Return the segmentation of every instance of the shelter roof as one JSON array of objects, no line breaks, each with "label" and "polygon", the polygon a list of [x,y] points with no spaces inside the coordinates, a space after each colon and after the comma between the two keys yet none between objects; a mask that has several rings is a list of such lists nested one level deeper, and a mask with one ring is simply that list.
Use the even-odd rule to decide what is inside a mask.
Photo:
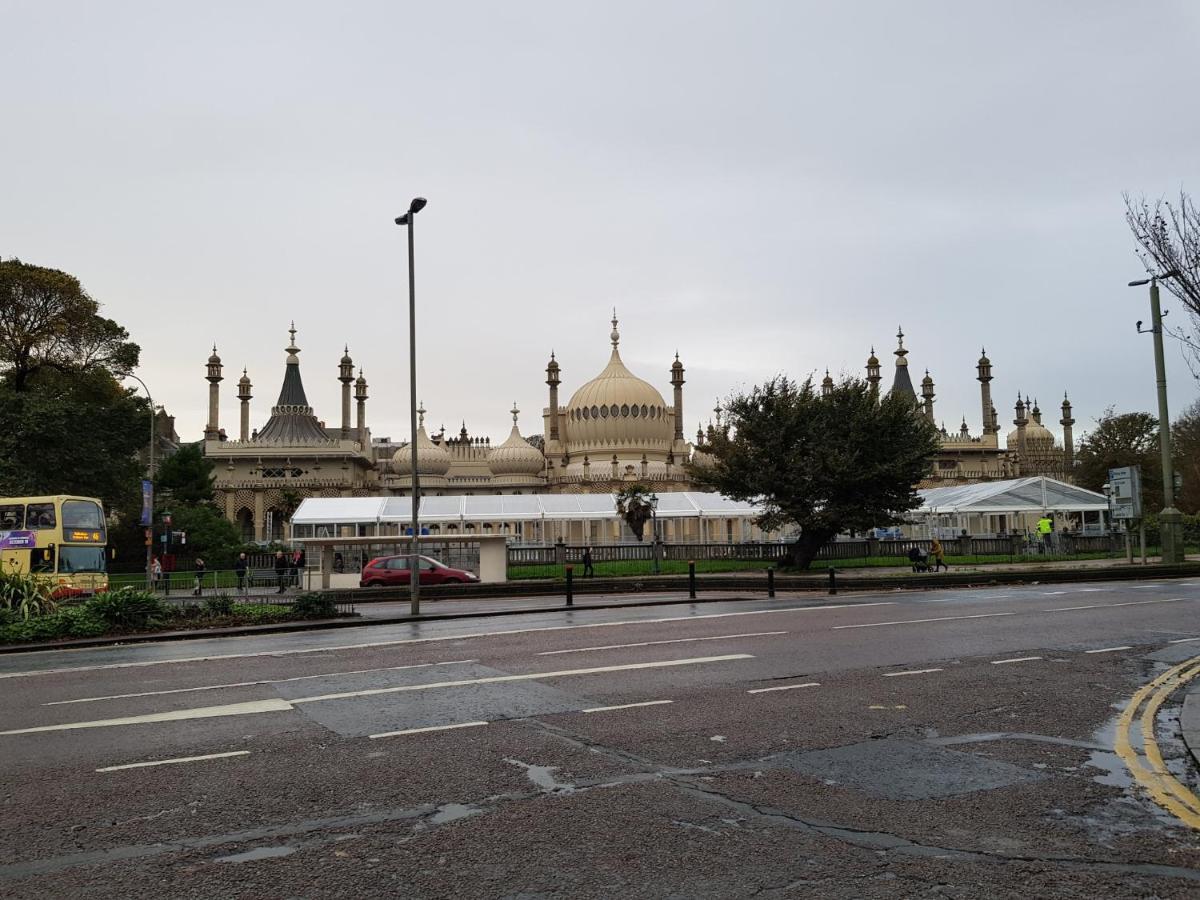
[{"label": "shelter roof", "polygon": [[921,504],[916,513],[1000,513],[1054,511],[1063,512],[1099,511],[1108,509],[1108,499],[1102,494],[1044,476],[1023,478],[920,490]]}]

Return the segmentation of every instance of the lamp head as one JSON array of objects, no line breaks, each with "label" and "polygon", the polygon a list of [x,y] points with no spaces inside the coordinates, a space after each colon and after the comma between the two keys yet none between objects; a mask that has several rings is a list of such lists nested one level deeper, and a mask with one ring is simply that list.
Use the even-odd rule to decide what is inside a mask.
[{"label": "lamp head", "polygon": [[1128,285],[1130,287],[1142,286],[1150,283],[1151,279],[1142,279],[1129,282]]},{"label": "lamp head", "polygon": [[422,210],[427,204],[427,199],[420,197],[416,197],[410,203],[409,214],[414,214]]},{"label": "lamp head", "polygon": [[394,220],[396,225],[403,226],[408,224],[408,213],[398,217]]}]

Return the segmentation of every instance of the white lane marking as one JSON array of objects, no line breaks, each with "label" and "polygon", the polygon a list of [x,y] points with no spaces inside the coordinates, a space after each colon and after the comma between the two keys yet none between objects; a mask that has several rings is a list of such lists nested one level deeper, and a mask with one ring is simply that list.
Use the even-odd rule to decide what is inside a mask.
[{"label": "white lane marking", "polygon": [[632,648],[692,642],[709,641],[751,637],[783,635],[789,633],[785,631],[774,631],[770,632],[746,633],[693,638],[664,640],[566,649],[540,652],[536,655],[541,656],[618,649]]},{"label": "white lane marking", "polygon": [[1166,584],[1159,584],[1155,584],[1135,585],[1131,589],[1160,589],[1171,586]]},{"label": "white lane marking", "polygon": [[254,714],[293,710],[290,702],[279,699],[269,699],[226,705],[185,709],[134,716],[35,727],[2,731],[0,735],[14,735],[124,725],[128,725]]},{"label": "white lane marking", "polygon": [[821,683],[813,682],[803,683],[772,687],[748,690],[747,694],[756,694],[768,692],[783,691],[802,688],[819,687]]},{"label": "white lane marking", "polygon": [[1168,640],[1167,643],[1172,644],[1188,642],[1200,641],[1200,637],[1193,637],[1189,638]]},{"label": "white lane marking", "polygon": [[1189,598],[1169,598],[1167,599],[1159,599],[1144,601],[1132,601],[1119,603],[1097,604],[1063,608],[1053,608],[1040,611],[1044,612],[1073,611],[1091,609],[1114,607],[1121,607],[1137,605],[1178,602]]},{"label": "white lane marking", "polygon": [[948,598],[944,598],[928,599],[917,602],[926,603],[939,603],[952,602],[962,599],[955,597]]},{"label": "white lane marking", "polygon": [[913,624],[954,620],[986,618],[991,617],[1010,616],[1016,614],[1011,612],[927,618],[914,620],[902,620],[850,625],[833,626],[831,630],[836,630]]},{"label": "white lane marking", "polygon": [[1043,596],[1053,596],[1066,594],[1071,592],[1061,590],[1059,591],[1041,592]]},{"label": "white lane marking", "polygon": [[1128,650],[1133,648],[1130,646],[1117,646],[1107,648],[1087,650],[1083,652],[1088,654],[1092,654],[1112,652]]},{"label": "white lane marking", "polygon": [[1096,587],[1083,587],[1085,588],[1080,588],[1075,592],[1104,592],[1112,590],[1110,589]]},{"label": "white lane marking", "polygon": [[369,735],[369,739],[379,739],[407,735],[485,726],[490,724],[486,721],[473,721],[440,726],[433,726],[393,731]]},{"label": "white lane marking", "polygon": [[316,678],[337,677],[378,672],[413,669],[436,666],[444,666],[473,663],[479,660],[472,659],[368,669],[300,676],[281,679],[271,679],[155,691],[88,697],[68,700],[47,702],[43,706],[63,705],[119,699],[136,698],[221,689],[274,684],[280,684]]},{"label": "white lane marking", "polygon": [[883,673],[883,677],[894,677],[907,676],[940,672],[945,670],[941,668],[932,668],[928,669],[899,671],[897,672]]},{"label": "white lane marking", "polygon": [[580,711],[583,713],[597,713],[660,705],[669,704],[674,702],[668,699],[666,700],[659,700],[617,705],[587,708]]},{"label": "white lane marking", "polygon": [[652,669],[750,659],[755,658],[749,654],[731,654],[718,656],[615,665],[609,666],[495,676],[422,684],[396,686],[294,698],[290,701],[293,705],[396,693],[401,693],[480,684],[490,684],[647,669]]},{"label": "white lane marking", "polygon": [[[777,614],[897,605],[894,600],[868,603],[854,603],[741,611],[690,616],[667,617],[652,619],[629,620],[470,633],[424,638],[411,638],[374,642],[252,652],[90,665],[4,673],[0,673],[0,679],[15,678],[94,671],[261,657],[274,657],[366,649],[405,645],[518,635],[533,633],[682,622],[739,616]],[[48,651],[57,653],[82,651]]]},{"label": "white lane marking", "polygon": [[996,665],[1041,660],[1044,658],[1040,656],[1030,656],[1026,657],[1012,658],[991,661],[991,664]]},{"label": "white lane marking", "polygon": [[651,669],[749,659],[755,658],[748,653],[727,655],[556,671],[497,676],[336,693],[297,698],[290,700],[272,699],[217,706],[185,709],[126,717],[61,724],[3,731],[0,735],[16,735],[42,732],[196,719],[292,710],[299,704],[472,685],[510,682],[636,670]]},{"label": "white lane marking", "polygon": [[200,761],[249,755],[251,751],[232,751],[228,752],[169,759],[142,762],[103,767],[94,770],[99,773],[165,765],[179,764]]}]

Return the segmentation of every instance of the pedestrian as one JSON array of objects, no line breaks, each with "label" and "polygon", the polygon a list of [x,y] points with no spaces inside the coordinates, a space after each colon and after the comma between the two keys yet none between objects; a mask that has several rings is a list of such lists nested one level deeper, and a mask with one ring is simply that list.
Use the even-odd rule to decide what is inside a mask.
[{"label": "pedestrian", "polygon": [[288,564],[288,560],[286,559],[282,550],[277,550],[275,555],[274,564],[274,568],[278,586],[277,593],[284,593],[286,588],[286,583]]},{"label": "pedestrian", "polygon": [[304,575],[306,566],[306,556],[304,548],[302,547],[295,551],[293,558],[293,575],[296,579],[296,584],[300,586],[300,577]]},{"label": "pedestrian", "polygon": [[206,566],[205,562],[201,557],[196,557],[194,565],[194,585],[193,596],[200,596],[202,592],[203,582],[203,577],[206,570]]},{"label": "pedestrian", "polygon": [[1037,523],[1037,531],[1040,536],[1043,554],[1051,552],[1052,535],[1054,530],[1053,521],[1048,513],[1044,513]]},{"label": "pedestrian", "polygon": [[948,565],[945,563],[943,547],[939,539],[935,537],[931,540],[930,553],[934,561],[934,572],[937,572],[941,568],[948,570]]},{"label": "pedestrian", "polygon": [[593,562],[590,547],[585,547],[582,557],[583,573],[583,577],[594,577]]},{"label": "pedestrian", "polygon": [[160,561],[157,557],[153,557],[151,567],[152,588],[156,592],[159,588],[163,573],[163,569]]},{"label": "pedestrian", "polygon": [[237,589],[239,593],[246,593],[246,578],[248,567],[248,559],[245,552],[241,552],[235,562],[234,568],[237,578]]}]

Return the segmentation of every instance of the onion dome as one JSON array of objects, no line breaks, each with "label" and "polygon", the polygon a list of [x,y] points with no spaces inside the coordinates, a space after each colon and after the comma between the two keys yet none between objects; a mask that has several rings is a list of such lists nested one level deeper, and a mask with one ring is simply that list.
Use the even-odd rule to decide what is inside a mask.
[{"label": "onion dome", "polygon": [[348,345],[344,345],[344,354],[340,361],[341,365],[353,366],[353,361],[348,352]]},{"label": "onion dome", "polygon": [[615,316],[611,335],[612,351],[609,363],[601,373],[576,391],[566,407],[567,427],[570,448],[579,449],[598,445],[607,446],[615,444],[670,445],[673,439],[673,426],[668,417],[669,409],[662,396],[652,385],[630,372],[623,363],[618,353],[619,335]]},{"label": "onion dome", "polygon": [[490,451],[487,457],[487,464],[493,476],[539,475],[545,467],[545,459],[541,453],[522,438],[518,430],[517,421],[519,411],[515,404],[512,410],[513,424],[509,437],[501,444]]},{"label": "onion dome", "polygon": [[876,355],[873,347],[872,346],[870,355],[866,364],[870,367],[880,367],[880,361]]},{"label": "onion dome", "polygon": [[221,365],[221,360],[217,352],[216,346],[214,343],[212,353],[207,361],[209,365]]},{"label": "onion dome", "polygon": [[990,359],[986,356],[986,352],[985,348],[981,348],[981,356],[978,362],[978,366],[983,367],[992,365]]},{"label": "onion dome", "polygon": [[[420,422],[416,438],[417,463],[418,474],[423,477],[427,476],[442,477],[446,476],[451,466],[451,455],[446,449],[433,443],[427,435],[423,421],[425,409],[419,408]],[[412,477],[412,457],[411,446],[406,444],[396,451],[392,460],[392,469],[399,476]]]},{"label": "onion dome", "polygon": [[248,376],[247,369],[244,368],[242,377],[238,381],[239,386],[243,386],[248,388],[251,387],[251,382]]}]

